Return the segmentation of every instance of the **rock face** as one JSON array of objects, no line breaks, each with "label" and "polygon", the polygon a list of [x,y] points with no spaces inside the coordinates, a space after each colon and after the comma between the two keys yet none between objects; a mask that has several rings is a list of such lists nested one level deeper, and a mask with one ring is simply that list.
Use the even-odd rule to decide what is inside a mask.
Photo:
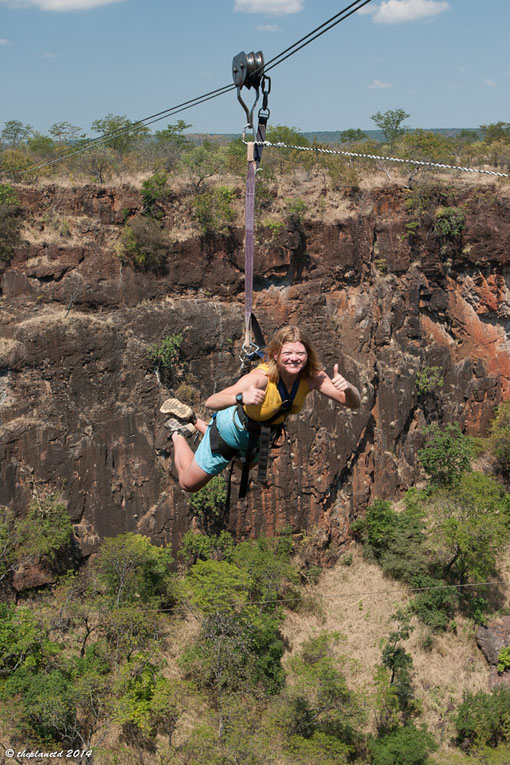
[{"label": "rock face", "polygon": [[478,630],[476,636],[478,646],[483,653],[489,664],[491,669],[490,683],[492,687],[503,684],[507,685],[510,684],[510,674],[509,670],[499,675],[497,670],[498,658],[500,651],[504,648],[510,647],[510,617],[504,617],[490,623],[486,626],[481,626]]},{"label": "rock face", "polygon": [[[343,374],[362,390],[362,408],[354,414],[316,396],[288,428],[288,444],[275,455],[266,490],[255,486],[244,501],[237,501],[235,485],[227,525],[239,537],[272,532],[289,523],[294,530],[319,526],[328,539],[341,544],[349,535],[349,522],[376,497],[394,499],[420,476],[416,455],[427,420],[456,421],[470,434],[485,433],[496,405],[510,394],[510,202],[494,189],[456,191],[454,202],[465,211],[466,226],[459,236],[441,240],[426,219],[410,235],[406,190],[394,187],[361,194],[334,221],[290,225],[273,239],[260,232],[255,265],[256,314],[267,335],[285,323],[297,323],[309,329],[329,373],[337,361]],[[160,424],[159,403],[184,382],[199,390],[202,398],[230,383],[239,373],[238,355],[243,333],[243,230],[212,240],[172,240],[164,275],[135,270],[115,255],[112,236],[141,204],[134,189],[18,189],[26,219],[51,208],[75,221],[81,233],[79,244],[45,243],[22,246],[1,276],[0,381],[0,502],[24,514],[34,485],[59,488],[71,514],[82,556],[95,551],[101,538],[129,530],[148,534],[154,542],[177,544],[193,520],[189,505],[176,482],[171,457],[155,453]],[[174,334],[182,334],[179,362],[171,378],[161,386],[147,358],[148,346]],[[420,397],[415,374],[437,366],[445,383],[438,391]]]}]

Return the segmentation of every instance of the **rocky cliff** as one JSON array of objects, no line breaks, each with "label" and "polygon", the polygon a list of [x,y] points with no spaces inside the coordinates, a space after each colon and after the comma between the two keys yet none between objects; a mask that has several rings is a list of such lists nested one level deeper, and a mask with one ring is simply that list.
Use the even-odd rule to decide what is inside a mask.
[{"label": "rocky cliff", "polygon": [[[438,200],[431,196],[427,208],[410,189],[393,186],[354,194],[326,219],[290,219],[282,230],[259,230],[255,272],[255,312],[267,335],[283,323],[297,323],[309,329],[329,372],[337,361],[343,374],[361,389],[364,401],[359,412],[341,411],[330,402],[315,398],[289,427],[287,445],[276,453],[266,490],[255,486],[244,501],[238,501],[235,485],[227,525],[238,536],[271,533],[288,523],[296,530],[317,527],[324,544],[346,540],[350,521],[375,497],[394,498],[420,476],[416,455],[426,421],[457,421],[469,434],[485,433],[495,407],[510,391],[510,199],[498,187],[448,189],[448,204],[462,210],[466,222],[461,232],[440,233],[434,226]],[[24,513],[35,485],[59,489],[71,515],[82,555],[93,553],[102,537],[129,530],[142,532],[155,541],[177,543],[193,521],[188,502],[176,483],[171,456],[156,453],[161,426],[158,404],[183,382],[203,396],[230,383],[238,374],[243,312],[243,233],[241,225],[225,237],[173,237],[175,199],[167,203],[165,224],[172,240],[165,269],[159,274],[137,270],[117,257],[114,244],[126,219],[140,209],[140,194],[132,188],[47,188],[18,187],[25,220],[40,232],[20,247],[1,277],[0,380],[0,502]],[[182,335],[179,364],[162,386],[147,359],[148,346],[178,332]],[[445,384],[421,395],[415,377],[435,368]],[[67,222],[60,237],[47,235],[57,216]]]}]

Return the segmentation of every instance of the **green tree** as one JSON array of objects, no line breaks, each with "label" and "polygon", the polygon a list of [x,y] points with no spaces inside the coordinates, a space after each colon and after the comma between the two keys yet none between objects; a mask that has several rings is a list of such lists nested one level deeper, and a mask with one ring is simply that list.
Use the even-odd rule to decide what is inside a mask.
[{"label": "green tree", "polygon": [[29,124],[24,125],[20,120],[10,120],[5,123],[0,135],[3,141],[13,148],[18,148],[22,143],[26,141],[33,132],[33,128]]},{"label": "green tree", "polygon": [[99,581],[105,588],[106,593],[115,607],[135,602],[154,603],[161,606],[173,603],[176,595],[175,580],[171,571],[172,557],[170,548],[155,547],[144,535],[127,532],[116,537],[104,540],[94,563]]},{"label": "green tree", "polygon": [[374,121],[378,128],[383,131],[386,140],[391,150],[398,139],[405,134],[407,128],[401,124],[411,116],[400,108],[393,110],[388,110],[384,112],[378,111],[371,116],[371,120]]},{"label": "green tree", "polygon": [[411,656],[406,650],[402,642],[408,639],[412,631],[408,616],[398,612],[393,618],[399,622],[398,626],[388,637],[382,649],[382,666],[387,668],[390,672],[389,683],[394,691],[399,715],[403,724],[407,724],[416,713],[418,708],[412,683],[412,675],[413,661]]},{"label": "green tree", "polygon": [[276,704],[276,717],[278,726],[284,731],[287,739],[286,746],[299,763],[304,763],[304,757],[314,753],[314,759],[309,761],[328,763],[336,762],[347,763],[361,747],[363,740],[361,729],[365,716],[357,694],[349,689],[341,667],[341,660],[336,649],[341,637],[336,633],[321,633],[306,641],[301,651],[291,662],[291,678]]},{"label": "green tree", "polygon": [[352,128],[340,132],[340,143],[352,143],[367,140],[367,135],[360,129],[352,129]]},{"label": "green tree", "polygon": [[27,140],[27,145],[29,150],[38,157],[45,159],[54,156],[56,147],[54,141],[49,137],[36,132]]},{"label": "green tree", "polygon": [[445,575],[452,575],[459,584],[485,581],[496,572],[499,555],[509,540],[506,509],[509,503],[501,486],[492,478],[480,473],[463,473],[453,488],[438,489],[432,496],[428,508],[429,527],[428,544]]},{"label": "green tree", "polygon": [[425,431],[426,440],[423,448],[418,451],[418,457],[423,467],[430,477],[432,484],[439,487],[450,487],[455,485],[460,481],[462,474],[471,470],[472,445],[470,440],[461,433],[460,426],[456,423],[448,423],[444,429],[435,424],[428,427]]},{"label": "green tree", "polygon": [[12,510],[4,507],[0,507],[0,579],[11,579],[14,573],[22,567],[44,561],[54,568],[58,566],[59,558],[66,548],[70,549],[73,536],[72,526],[69,515],[58,494],[51,493],[46,495],[34,497],[29,506],[28,512],[24,518],[17,518]]},{"label": "green tree", "polygon": [[494,419],[491,423],[489,440],[490,450],[497,460],[497,467],[506,479],[510,481],[510,402],[507,401],[502,403],[496,410]]},{"label": "green tree", "polygon": [[399,147],[399,151],[400,155],[420,160],[428,160],[440,163],[452,163],[454,158],[452,149],[453,148],[452,140],[435,132],[418,129],[400,136]]},{"label": "green tree", "polygon": [[225,160],[224,155],[217,151],[216,147],[208,142],[204,142],[202,145],[194,147],[182,155],[180,162],[182,168],[189,176],[191,182],[192,192],[197,193],[202,191],[206,180],[222,172],[225,167]]},{"label": "green tree", "polygon": [[[268,157],[264,156],[264,169],[269,171],[270,175],[277,171],[282,175],[294,169],[296,164],[303,161],[303,153],[292,149],[286,149],[282,148],[274,151],[268,152]],[[289,127],[285,125],[278,125],[274,126],[269,126],[266,133],[266,139],[275,144],[281,143],[287,146],[310,146],[309,140],[295,128]]]},{"label": "green tree", "polygon": [[120,154],[124,154],[134,148],[139,139],[149,133],[148,127],[131,121],[126,116],[116,115],[110,113],[104,117],[96,120],[92,123],[91,128],[94,132],[100,133],[104,138],[108,139],[108,145]]},{"label": "green tree", "polygon": [[371,759],[371,765],[419,765],[432,765],[435,761],[429,756],[438,748],[434,738],[425,726],[419,728],[411,723],[401,727],[378,739],[371,742],[369,748]]},{"label": "green tree", "polygon": [[202,521],[206,529],[214,525],[223,518],[226,509],[227,491],[227,484],[223,475],[219,475],[213,477],[208,484],[197,492],[189,496],[188,501],[189,505]]},{"label": "green tree", "polygon": [[184,131],[191,127],[191,124],[179,119],[176,123],[167,125],[165,129],[155,132],[154,136],[157,144],[163,146],[171,145],[179,150],[182,150],[189,146],[190,140],[187,136],[184,135]]},{"label": "green tree", "polygon": [[510,123],[501,121],[480,126],[480,130],[484,142],[489,143],[496,141],[503,140],[506,142],[510,140]]},{"label": "green tree", "polygon": [[494,747],[501,743],[510,742],[510,686],[498,686],[491,694],[481,691],[477,693],[465,693],[463,701],[459,707],[455,716],[455,723],[457,730],[457,743],[465,749],[469,750],[483,746]]},{"label": "green tree", "polygon": [[66,121],[53,123],[48,132],[58,144],[71,144],[77,140],[81,133],[81,128],[73,125]]},{"label": "green tree", "polygon": [[192,216],[204,237],[209,237],[216,233],[227,233],[230,229],[230,224],[235,220],[235,212],[233,206],[233,202],[235,198],[235,191],[225,186],[220,186],[205,192],[202,192],[193,198],[192,203],[193,212]]}]

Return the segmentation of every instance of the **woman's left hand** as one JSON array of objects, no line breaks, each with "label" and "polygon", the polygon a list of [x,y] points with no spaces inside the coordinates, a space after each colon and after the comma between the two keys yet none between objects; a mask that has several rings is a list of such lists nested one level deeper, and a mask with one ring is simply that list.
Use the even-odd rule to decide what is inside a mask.
[{"label": "woman's left hand", "polygon": [[338,364],[334,364],[334,373],[332,379],[333,384],[338,391],[345,391],[352,387],[348,381],[340,374],[338,368]]}]

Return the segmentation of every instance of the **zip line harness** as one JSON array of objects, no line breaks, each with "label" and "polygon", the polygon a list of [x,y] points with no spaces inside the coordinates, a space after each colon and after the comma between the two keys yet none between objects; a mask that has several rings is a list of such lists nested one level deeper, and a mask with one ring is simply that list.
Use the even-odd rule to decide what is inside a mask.
[{"label": "zip line harness", "polygon": [[[245,205],[245,295],[244,340],[240,356],[241,366],[241,376],[249,372],[253,361],[264,356],[265,338],[253,311],[254,214],[256,173],[261,161],[267,124],[270,114],[268,107],[268,98],[271,88],[270,78],[264,75],[264,59],[262,51],[247,53],[243,51],[234,57],[232,65],[233,80],[237,88],[237,97],[246,114],[246,123],[243,133],[243,142],[247,144],[247,159],[248,163]],[[270,448],[277,448],[283,444],[278,442],[284,430],[284,422],[275,423],[290,412],[300,382],[298,377],[289,393],[282,380],[277,385],[282,403],[278,411],[269,418],[260,422],[249,417],[240,403],[232,414],[249,434],[248,448],[243,455],[226,443],[219,432],[214,414],[210,432],[211,452],[219,453],[228,460],[241,459],[243,465],[238,498],[245,498],[248,488],[250,466],[259,451],[257,481],[266,486],[267,468]],[[241,96],[242,87],[255,90],[255,98],[251,109],[246,105]],[[263,96],[262,105],[258,112],[258,123],[255,135],[253,124],[253,114],[260,95],[261,88]],[[226,506],[229,504],[233,461],[228,482]],[[251,130],[253,137],[251,141],[246,140],[246,130]]]}]

